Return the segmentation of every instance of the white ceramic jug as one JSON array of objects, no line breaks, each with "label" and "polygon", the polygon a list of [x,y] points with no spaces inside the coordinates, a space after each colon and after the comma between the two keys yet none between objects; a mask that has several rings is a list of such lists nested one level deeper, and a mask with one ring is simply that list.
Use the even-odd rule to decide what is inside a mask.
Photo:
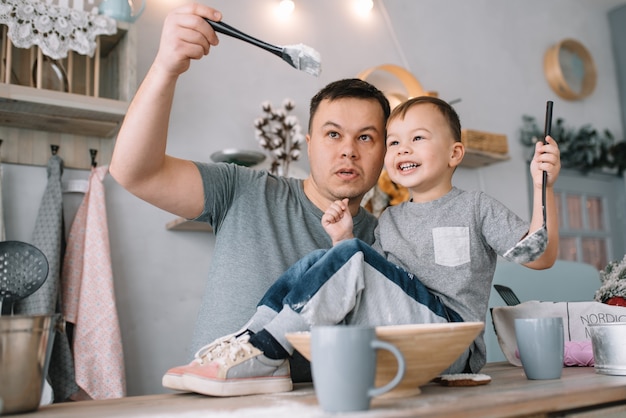
[{"label": "white ceramic jug", "polygon": [[100,14],[103,14],[120,21],[133,22],[141,15],[145,8],[146,0],[142,0],[142,3],[138,11],[134,15],[133,13],[132,0],[103,0],[100,4],[98,8]]}]

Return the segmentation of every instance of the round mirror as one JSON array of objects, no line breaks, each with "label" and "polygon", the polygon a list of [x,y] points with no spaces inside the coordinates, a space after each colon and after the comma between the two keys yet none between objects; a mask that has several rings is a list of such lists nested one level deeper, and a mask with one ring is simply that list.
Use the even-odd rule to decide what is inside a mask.
[{"label": "round mirror", "polygon": [[582,43],[572,39],[565,39],[547,50],[544,59],[544,72],[547,80],[550,86],[557,95],[567,100],[580,100],[590,95],[595,89],[597,78],[597,74],[594,62],[592,56]]}]

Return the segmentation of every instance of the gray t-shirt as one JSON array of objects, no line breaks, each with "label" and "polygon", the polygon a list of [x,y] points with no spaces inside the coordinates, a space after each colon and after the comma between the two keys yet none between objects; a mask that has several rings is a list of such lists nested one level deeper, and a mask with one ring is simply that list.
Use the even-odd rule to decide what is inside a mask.
[{"label": "gray t-shirt", "polygon": [[[205,291],[201,303],[191,347],[193,352],[217,338],[236,331],[250,319],[264,293],[284,271],[298,260],[312,251],[321,248],[330,248],[333,244],[321,225],[322,211],[309,200],[304,193],[302,180],[271,175],[264,171],[259,171],[231,164],[212,164],[196,163],[203,179],[205,198],[205,210],[196,220],[207,222],[214,228],[216,239]],[[376,218],[362,208],[354,219],[354,235],[368,243],[373,243]]]},{"label": "gray t-shirt", "polygon": [[[496,266],[497,256],[503,254],[517,243],[528,231],[529,225],[501,203],[482,192],[461,190],[454,187],[449,193],[437,200],[424,203],[407,202],[386,209],[381,216],[375,233],[376,241],[373,247],[391,262],[412,273],[448,306],[457,312],[466,321],[485,321],[492,280]],[[478,370],[485,364],[486,350],[482,333],[473,344],[470,365],[473,370]]]}]

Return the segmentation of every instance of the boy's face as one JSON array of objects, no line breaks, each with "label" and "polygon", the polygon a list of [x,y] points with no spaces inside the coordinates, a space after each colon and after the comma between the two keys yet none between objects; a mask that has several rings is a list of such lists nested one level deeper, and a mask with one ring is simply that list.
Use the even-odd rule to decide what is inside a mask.
[{"label": "boy's face", "polygon": [[315,205],[324,210],[335,200],[349,198],[358,205],[365,193],[375,185],[379,177],[383,164],[385,148],[385,123],[383,111],[378,101],[353,98],[343,98],[331,101],[323,100],[313,118],[311,125],[311,133],[306,137],[311,174],[305,181],[305,192]]},{"label": "boy's face", "polygon": [[434,105],[426,103],[416,105],[409,109],[404,118],[397,117],[389,122],[387,132],[387,149],[385,159],[385,167],[392,181],[405,187],[410,190],[414,201],[428,201],[436,199],[446,194],[452,187],[451,180],[455,168],[460,162],[464,154],[463,144],[454,141],[452,133],[445,118]]}]

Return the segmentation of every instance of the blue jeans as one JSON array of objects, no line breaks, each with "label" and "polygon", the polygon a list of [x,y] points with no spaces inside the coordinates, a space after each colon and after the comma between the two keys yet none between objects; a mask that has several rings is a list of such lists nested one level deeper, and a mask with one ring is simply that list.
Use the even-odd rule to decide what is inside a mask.
[{"label": "blue jeans", "polygon": [[[365,243],[357,239],[352,239],[341,242],[328,250],[317,250],[302,258],[288,269],[268,290],[257,306],[264,306],[278,313],[286,307],[300,314],[306,307],[325,286],[329,286],[332,280],[346,281],[345,266],[351,263],[358,263],[367,265],[362,274],[372,279],[365,282],[360,292],[369,292],[368,284],[377,283],[372,290],[380,290],[392,286],[398,288],[409,302],[424,305],[433,315],[442,318],[434,322],[463,322],[462,318],[453,310],[444,305],[438,297],[430,292],[413,274],[391,263]],[[405,318],[404,313],[398,312],[399,323],[407,323],[433,322],[423,318]],[[325,305],[323,299],[316,309],[333,310],[337,305],[332,303],[335,298],[331,298]],[[387,302],[385,293],[380,293],[374,296],[382,304]],[[314,316],[311,325],[322,324]],[[344,312],[342,320],[348,316],[348,312]],[[360,256],[356,261],[355,255]]]},{"label": "blue jeans", "polygon": [[[288,269],[268,290],[259,303],[255,314],[246,327],[255,333],[265,328],[289,354],[294,354],[294,350],[284,333],[306,331],[316,325],[332,325],[341,323],[371,326],[394,325],[417,323],[431,323],[464,322],[458,313],[444,305],[438,297],[430,292],[413,274],[391,263],[365,243],[357,239],[352,239],[341,242],[328,250],[317,250],[302,258]],[[308,363],[297,354],[291,361],[295,381],[310,381]],[[456,373],[466,370],[469,349],[450,367],[449,372]]]}]

